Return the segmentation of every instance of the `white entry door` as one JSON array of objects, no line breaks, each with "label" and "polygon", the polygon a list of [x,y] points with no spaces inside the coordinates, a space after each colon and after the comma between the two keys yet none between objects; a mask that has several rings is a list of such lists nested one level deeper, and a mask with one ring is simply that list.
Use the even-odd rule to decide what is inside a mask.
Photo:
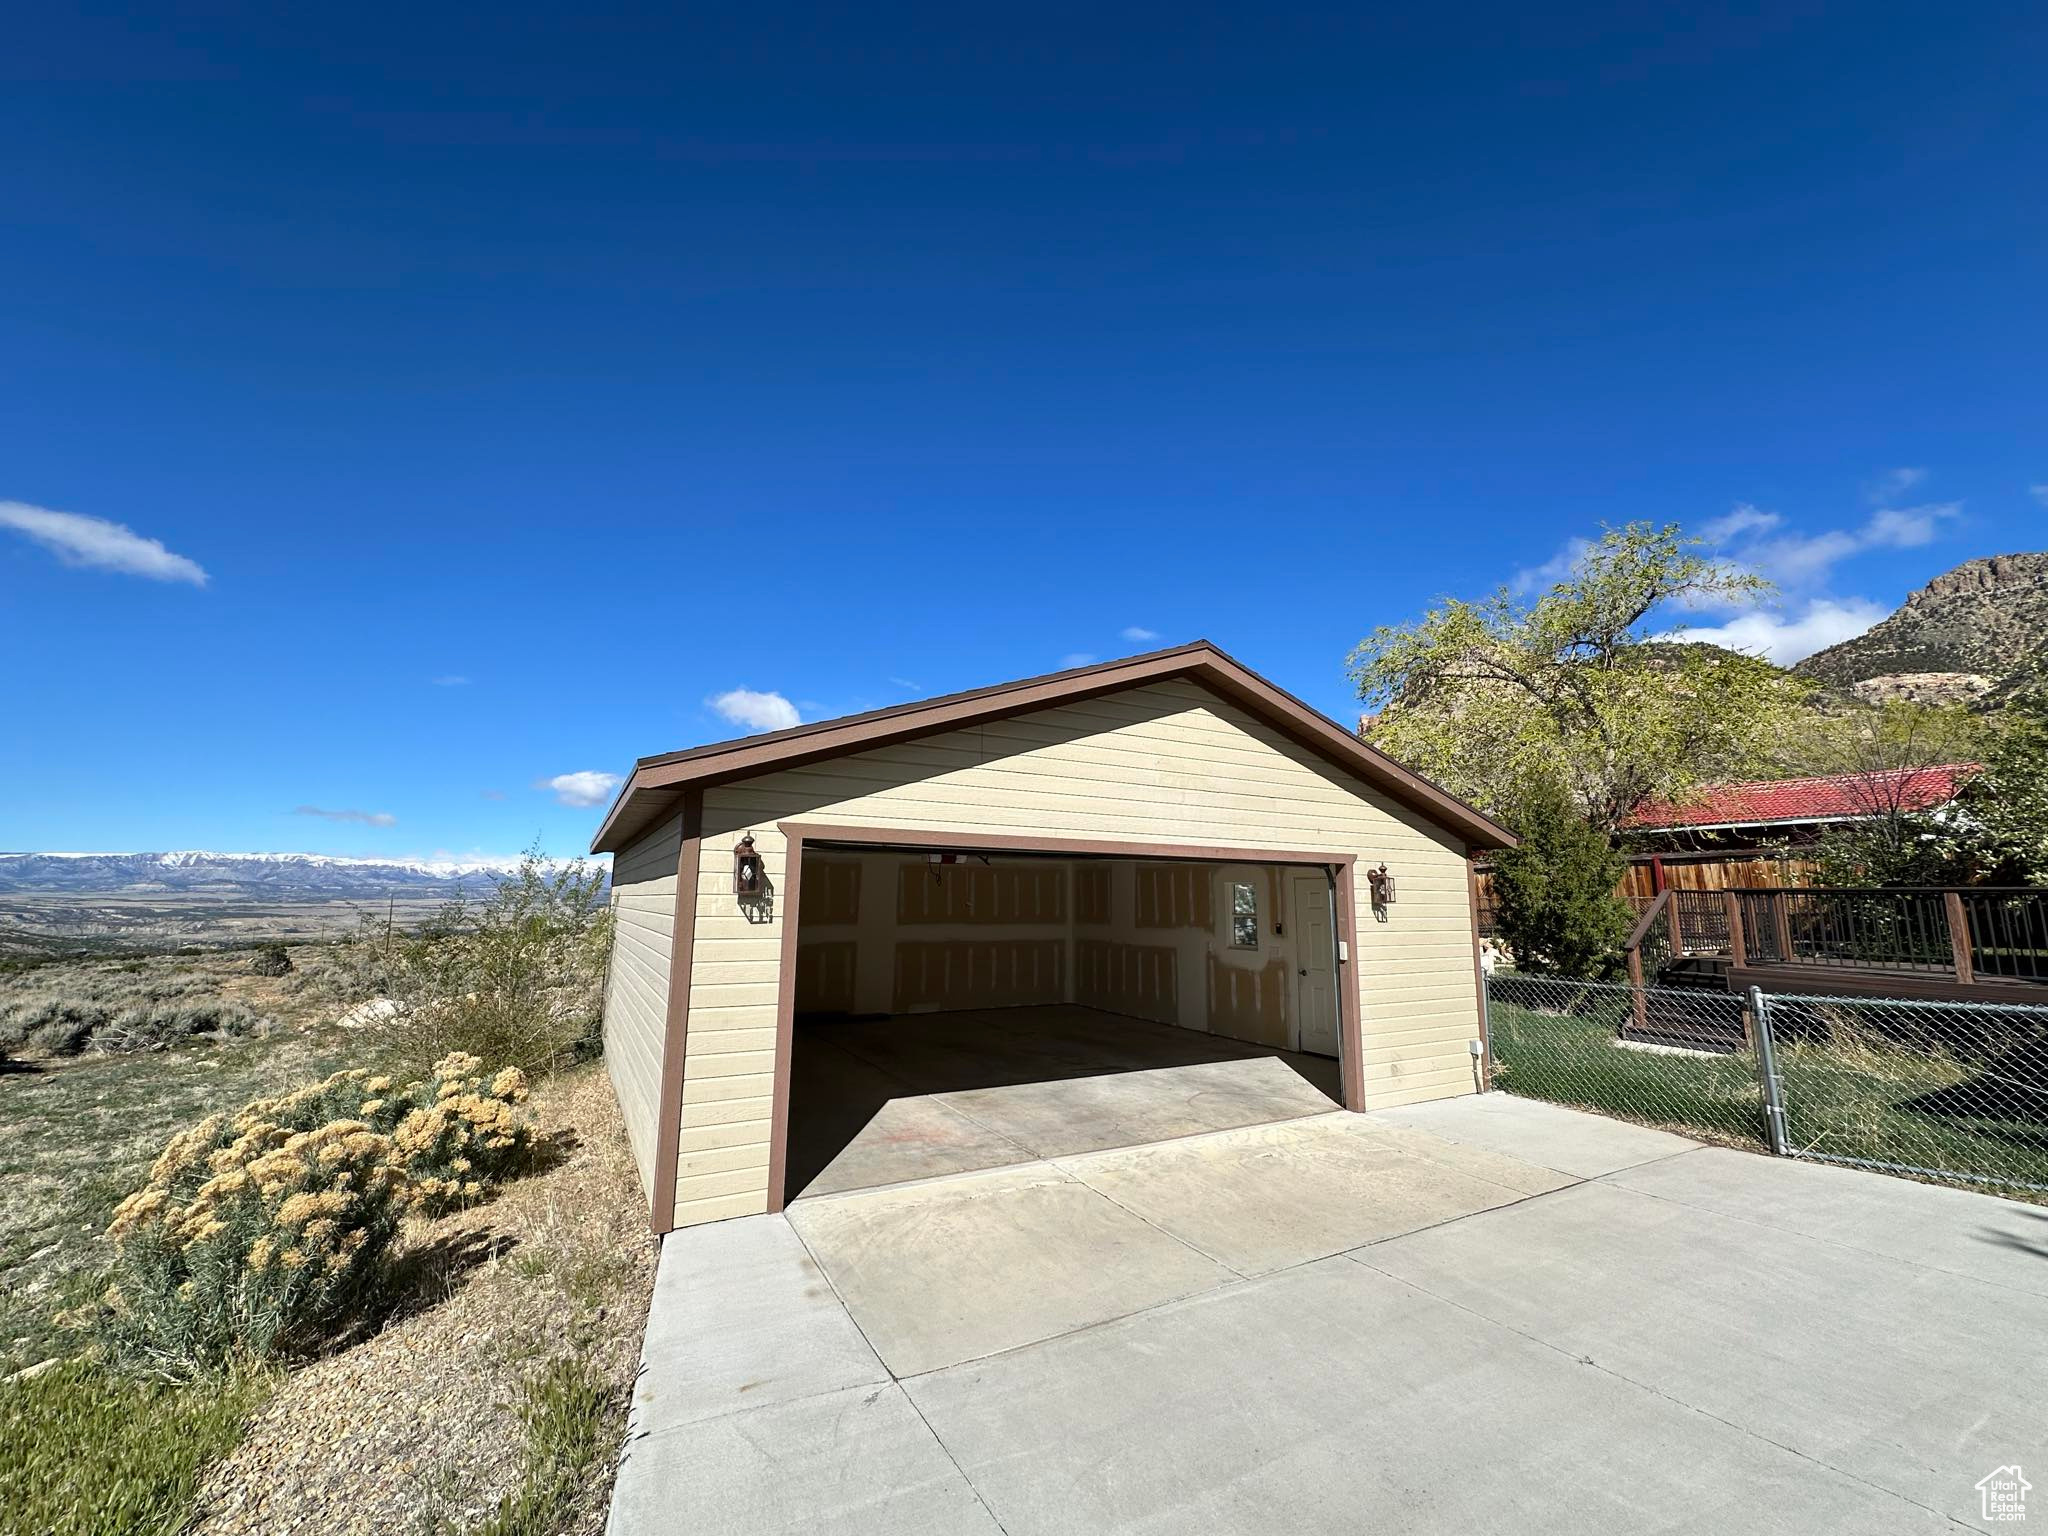
[{"label": "white entry door", "polygon": [[1295,970],[1295,1017],[1298,1023],[1298,1050],[1329,1056],[1339,1056],[1339,1013],[1331,891],[1327,876],[1318,872],[1290,876],[1289,905],[1293,923],[1293,950]]}]

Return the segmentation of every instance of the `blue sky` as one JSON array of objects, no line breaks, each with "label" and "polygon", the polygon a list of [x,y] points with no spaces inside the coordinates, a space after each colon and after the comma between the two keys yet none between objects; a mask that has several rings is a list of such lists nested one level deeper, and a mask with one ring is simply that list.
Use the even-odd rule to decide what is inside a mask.
[{"label": "blue sky", "polygon": [[1371,626],[1541,570],[1606,521],[1677,518],[1784,580],[1779,609],[1733,618],[1738,640],[1788,655],[1846,633],[1959,559],[2043,544],[2048,15],[2028,5],[1716,8],[1120,7],[584,10],[381,7],[32,8],[15,17],[0,69],[0,624],[0,849],[246,848],[422,855],[583,846],[604,781],[634,759],[781,719],[822,717],[1205,635],[1332,714],[1350,712],[1344,655]]}]

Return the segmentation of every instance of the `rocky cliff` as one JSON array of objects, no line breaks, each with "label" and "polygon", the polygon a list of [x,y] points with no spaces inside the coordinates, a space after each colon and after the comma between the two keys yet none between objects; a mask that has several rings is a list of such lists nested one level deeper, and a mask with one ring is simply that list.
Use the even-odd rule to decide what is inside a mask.
[{"label": "rocky cliff", "polygon": [[1899,610],[1864,634],[1814,654],[1793,670],[1872,703],[1899,696],[1924,702],[1958,701],[1991,708],[2021,689],[2048,679],[2048,552],[2006,554],[1971,560],[1940,576],[1912,594]]}]

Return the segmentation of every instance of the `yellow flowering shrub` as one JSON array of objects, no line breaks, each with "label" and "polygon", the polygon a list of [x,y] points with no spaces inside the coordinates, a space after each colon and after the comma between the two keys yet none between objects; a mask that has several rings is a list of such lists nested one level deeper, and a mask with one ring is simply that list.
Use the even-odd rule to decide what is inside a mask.
[{"label": "yellow flowering shrub", "polygon": [[265,1358],[309,1348],[362,1298],[377,1277],[415,1192],[389,1138],[360,1120],[336,1120],[309,1130],[294,1130],[247,1115],[213,1115],[172,1140],[151,1170],[149,1181],[117,1206],[108,1234],[118,1247],[114,1284],[106,1298],[116,1345],[168,1368],[217,1363],[240,1350]]},{"label": "yellow flowering shrub", "polygon": [[252,1103],[234,1120],[236,1125],[266,1124],[306,1130],[336,1119],[356,1119],[393,1139],[394,1147],[414,1183],[416,1199],[432,1213],[478,1199],[493,1180],[508,1171],[531,1144],[531,1127],[523,1108],[529,1093],[524,1073],[510,1066],[486,1077],[479,1058],[457,1051],[437,1060],[427,1078],[402,1084],[360,1068],[342,1071],[292,1093]]},{"label": "yellow flowering shrub", "polygon": [[264,1356],[296,1352],[328,1332],[373,1286],[408,1209],[435,1213],[478,1198],[531,1144],[526,1078],[514,1068],[486,1076],[478,1058],[455,1052],[436,1063],[427,1079],[401,1084],[363,1069],[346,1070],[287,1094],[254,1101],[233,1114],[216,1113],[172,1138],[152,1167],[148,1182],[118,1205],[108,1234],[117,1246],[116,1281],[107,1299],[116,1341],[159,1363],[217,1361],[237,1349]]},{"label": "yellow flowering shrub", "polygon": [[522,1107],[529,1093],[524,1073],[508,1067],[486,1079],[479,1058],[457,1051],[437,1061],[427,1082],[389,1091],[384,1108],[401,1101],[407,1106],[392,1128],[393,1142],[415,1182],[418,1198],[428,1210],[446,1209],[478,1198],[491,1181],[507,1171],[531,1144],[531,1126]]}]

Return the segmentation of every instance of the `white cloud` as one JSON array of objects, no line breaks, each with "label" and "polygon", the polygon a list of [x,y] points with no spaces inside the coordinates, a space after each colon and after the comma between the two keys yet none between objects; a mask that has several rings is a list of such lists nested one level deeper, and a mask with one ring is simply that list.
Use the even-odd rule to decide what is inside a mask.
[{"label": "white cloud", "polygon": [[560,804],[578,809],[603,804],[622,781],[618,774],[586,770],[561,774],[537,781],[535,787],[552,791]]},{"label": "white cloud", "polygon": [[1942,502],[1902,508],[1880,507],[1859,527],[1808,533],[1789,532],[1745,541],[1741,536],[1747,533],[1770,534],[1783,527],[1780,516],[1743,503],[1728,514],[1705,525],[1702,534],[1712,542],[1729,547],[1730,558],[1740,566],[1757,571],[1787,590],[1810,590],[1824,584],[1836,565],[1854,556],[1874,549],[1904,549],[1921,547],[1936,539],[1941,524],[1960,515],[1961,502]]},{"label": "white cloud", "polygon": [[785,697],[776,691],[758,691],[742,687],[730,690],[706,700],[709,707],[729,722],[746,727],[749,731],[765,731],[791,728],[801,723],[800,711]]},{"label": "white cloud", "polygon": [[1739,503],[1727,514],[1709,521],[1700,528],[1700,535],[1708,544],[1720,545],[1745,533],[1769,531],[1779,526],[1782,521],[1780,514],[1766,511],[1747,503]]},{"label": "white cloud", "polygon": [[457,687],[466,686],[471,682],[467,676],[450,674],[435,677],[430,680],[432,685],[438,687]]},{"label": "white cloud", "polygon": [[1883,506],[1911,490],[1927,478],[1928,470],[1915,467],[1900,467],[1884,472],[1866,487],[1866,495],[1873,504]]},{"label": "white cloud", "polygon": [[1792,589],[1810,586],[1823,581],[1835,565],[1864,547],[1856,534],[1846,530],[1832,530],[1813,535],[1793,534],[1744,547],[1736,554],[1741,563],[1756,569],[1781,586]]},{"label": "white cloud", "polygon": [[388,828],[397,825],[397,818],[389,812],[369,812],[358,809],[330,809],[307,805],[301,805],[294,808],[293,814],[314,817],[336,822],[353,823],[376,828]]},{"label": "white cloud", "polygon": [[1068,669],[1081,667],[1093,664],[1098,658],[1094,653],[1072,652],[1063,656],[1060,660],[1059,665],[1061,669]]},{"label": "white cloud", "polygon": [[1160,633],[1141,626],[1133,625],[1125,628],[1120,632],[1122,640],[1133,643],[1145,643],[1157,641],[1161,638]]},{"label": "white cloud", "polygon": [[1764,658],[1784,667],[1829,646],[1862,634],[1888,615],[1888,608],[1865,598],[1811,600],[1796,619],[1759,610],[1741,614],[1718,626],[1683,628],[1665,637],[1677,641],[1703,641]]},{"label": "white cloud", "polygon": [[1509,581],[1510,588],[1515,596],[1524,596],[1548,588],[1570,577],[1593,546],[1592,541],[1581,537],[1571,539],[1550,559],[1538,566],[1518,569]]},{"label": "white cloud", "polygon": [[1882,509],[1875,513],[1862,533],[1867,547],[1912,548],[1931,543],[1937,534],[1938,522],[1959,516],[1961,502],[1948,502],[1898,509]]},{"label": "white cloud", "polygon": [[886,679],[890,684],[897,688],[913,693],[922,692],[922,685],[916,681],[898,676],[891,676]]},{"label": "white cloud", "polygon": [[2042,506],[2048,507],[2048,483],[2039,483],[2029,486],[2030,495]]},{"label": "white cloud", "polygon": [[14,501],[0,501],[0,527],[12,528],[51,551],[65,564],[113,571],[161,581],[185,582],[204,587],[209,576],[196,562],[168,550],[160,541],[140,535],[123,525],[102,518],[47,509]]},{"label": "white cloud", "polygon": [[506,799],[506,794],[504,790],[486,788],[480,791],[480,797],[488,801],[502,801]]}]

